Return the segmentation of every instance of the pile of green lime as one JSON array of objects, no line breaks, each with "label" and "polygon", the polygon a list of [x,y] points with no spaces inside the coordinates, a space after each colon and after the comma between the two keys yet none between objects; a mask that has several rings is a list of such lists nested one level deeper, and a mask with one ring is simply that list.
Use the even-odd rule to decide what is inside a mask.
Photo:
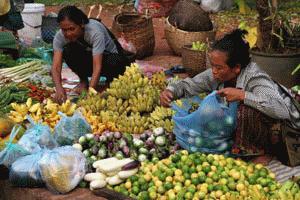
[{"label": "pile of green lime", "polygon": [[271,172],[260,164],[247,163],[241,160],[235,159],[221,155],[206,154],[198,153],[189,154],[186,150],[178,152],[166,159],[160,161],[143,163],[138,173],[126,180],[126,182],[113,188],[114,190],[123,194],[134,198],[143,200],[152,199],[171,199],[169,200],[178,199],[230,199],[234,196],[244,199],[253,197],[254,191],[263,197],[269,197],[275,194],[280,186],[275,180],[275,174]]}]

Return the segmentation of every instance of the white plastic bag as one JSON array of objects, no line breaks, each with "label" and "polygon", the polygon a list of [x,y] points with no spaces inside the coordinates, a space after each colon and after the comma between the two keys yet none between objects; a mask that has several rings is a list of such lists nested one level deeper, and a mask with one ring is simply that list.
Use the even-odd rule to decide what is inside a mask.
[{"label": "white plastic bag", "polygon": [[207,12],[217,12],[221,10],[225,10],[231,8],[233,4],[232,0],[201,0],[201,8]]},{"label": "white plastic bag", "polygon": [[48,152],[43,156],[39,162],[40,171],[42,178],[48,189],[55,193],[60,193],[64,194],[74,189],[79,183],[83,178],[86,172],[87,165],[85,156],[78,150],[70,146],[65,146],[63,147],[59,147]]}]

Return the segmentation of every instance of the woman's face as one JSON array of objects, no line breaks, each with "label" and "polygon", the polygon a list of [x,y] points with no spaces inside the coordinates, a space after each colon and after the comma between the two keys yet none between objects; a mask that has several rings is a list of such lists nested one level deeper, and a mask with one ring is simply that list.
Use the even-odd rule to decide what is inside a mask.
[{"label": "woman's face", "polygon": [[76,24],[72,21],[66,18],[64,20],[59,23],[59,25],[63,33],[65,38],[70,41],[76,41],[79,37],[83,35],[83,31],[84,25],[78,25]]},{"label": "woman's face", "polygon": [[214,50],[209,53],[209,60],[212,68],[213,78],[218,81],[221,82],[225,82],[236,79],[240,72],[240,65],[234,66],[236,67],[230,68],[226,63],[226,62],[228,58],[226,53],[218,50]]}]

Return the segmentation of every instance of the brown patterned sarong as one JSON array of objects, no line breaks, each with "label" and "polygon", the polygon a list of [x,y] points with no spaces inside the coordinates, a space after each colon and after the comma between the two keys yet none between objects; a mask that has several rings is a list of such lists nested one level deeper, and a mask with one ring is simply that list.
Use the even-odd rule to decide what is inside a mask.
[{"label": "brown patterned sarong", "polygon": [[281,121],[276,119],[271,118],[257,110],[245,105],[241,104],[238,109],[238,113],[237,120],[238,120],[236,133],[235,134],[235,141],[232,150],[232,154],[249,155],[254,154],[261,155],[267,153],[271,153],[273,144],[278,142],[280,130],[280,125]]}]

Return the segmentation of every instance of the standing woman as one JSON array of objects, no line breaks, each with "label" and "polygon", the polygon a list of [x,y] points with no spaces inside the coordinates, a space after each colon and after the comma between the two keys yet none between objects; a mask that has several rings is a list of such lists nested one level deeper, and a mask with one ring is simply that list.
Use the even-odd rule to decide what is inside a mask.
[{"label": "standing woman", "polygon": [[[66,94],[62,86],[61,73],[63,59],[75,74],[79,75],[80,81],[76,88],[76,92],[80,93],[81,92],[89,87],[97,88],[100,76],[101,75],[106,77],[108,82],[112,81],[114,77],[124,73],[126,66],[130,64],[130,62],[124,54],[121,46],[114,37],[112,33],[100,22],[93,19],[89,19],[81,10],[74,6],[66,6],[59,11],[57,20],[59,24],[60,29],[55,36],[53,44],[54,53],[52,71],[52,76],[56,89],[55,99],[59,102],[66,100]],[[91,77],[91,81],[87,82],[89,77]]]}]

